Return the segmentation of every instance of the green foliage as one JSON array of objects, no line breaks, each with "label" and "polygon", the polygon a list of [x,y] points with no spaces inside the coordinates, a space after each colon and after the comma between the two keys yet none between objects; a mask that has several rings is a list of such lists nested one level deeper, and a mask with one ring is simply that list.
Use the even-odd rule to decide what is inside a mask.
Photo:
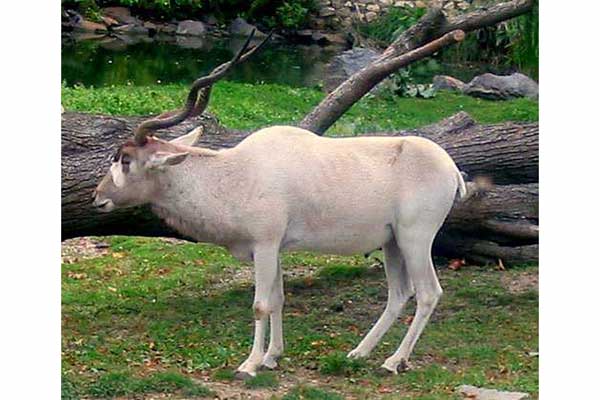
[{"label": "green foliage", "polygon": [[134,394],[155,393],[171,393],[175,391],[179,391],[183,394],[189,396],[207,397],[213,395],[212,391],[201,385],[194,383],[190,378],[177,373],[163,372],[153,374],[148,377],[142,378],[134,377],[126,372],[112,372],[101,375],[99,379],[91,385],[88,389],[89,394],[102,398],[107,398]]},{"label": "green foliage", "polygon": [[61,377],[61,400],[79,400],[79,394],[76,386],[68,377],[63,374]]},{"label": "green foliage", "polygon": [[398,37],[400,34],[413,25],[425,14],[426,8],[400,7],[394,7],[380,17],[369,23],[365,23],[358,26],[357,29],[360,34],[374,41],[378,44],[385,47]]},{"label": "green foliage", "polygon": [[294,388],[284,396],[283,396],[281,400],[343,400],[343,397],[337,394],[314,387],[301,385]]},{"label": "green foliage", "polygon": [[[538,117],[538,102],[525,98],[499,102],[480,99],[449,92],[440,92],[432,99],[367,96],[356,104],[329,130],[327,134],[350,136],[369,131],[389,131],[414,128],[433,123],[461,111],[466,111],[480,123],[496,123],[508,121],[536,121]],[[274,84],[254,85],[223,81],[215,84],[208,110],[216,115],[225,126],[236,129],[249,130],[276,124],[288,124],[300,121],[324,96],[323,92],[308,88],[294,88]],[[98,88],[72,87],[62,86],[62,105],[68,110],[120,115],[149,115],[181,107],[188,91],[188,85],[173,85],[139,87],[119,86]]]},{"label": "green foliage", "polygon": [[337,352],[325,356],[320,359],[319,371],[323,374],[327,375],[344,376],[350,376],[366,369],[367,365],[365,359],[352,359],[347,357],[345,353]]},{"label": "green foliage", "polygon": [[319,276],[331,281],[348,280],[356,279],[362,276],[367,273],[367,269],[363,266],[349,265],[329,265],[321,269],[318,273]]},{"label": "green foliage", "polygon": [[456,63],[478,62],[503,67],[515,67],[536,79],[539,72],[539,11],[537,0],[532,11],[526,14],[503,22],[495,26],[480,29],[472,33],[467,34],[465,40],[442,51],[442,59]]},{"label": "green foliage", "polygon": [[244,382],[246,387],[251,389],[264,388],[275,388],[279,386],[279,382],[275,373],[270,371],[260,372],[254,377],[249,378]]},{"label": "green foliage", "polygon": [[391,89],[393,93],[401,97],[408,97],[412,98],[419,97],[427,99],[435,96],[436,92],[432,84],[415,84],[409,68],[405,68],[397,71],[392,77],[392,85]]},{"label": "green foliage", "polygon": [[276,28],[297,29],[305,26],[310,12],[316,9],[314,0],[254,0],[250,1],[240,0],[62,0],[63,6],[77,8],[89,18],[99,19],[100,15],[99,11],[100,7],[111,6],[122,6],[131,8],[134,12],[154,19],[167,19],[176,18],[183,19],[198,18],[203,14],[215,14],[224,23],[238,16],[242,16],[251,20],[265,25],[270,28]]}]

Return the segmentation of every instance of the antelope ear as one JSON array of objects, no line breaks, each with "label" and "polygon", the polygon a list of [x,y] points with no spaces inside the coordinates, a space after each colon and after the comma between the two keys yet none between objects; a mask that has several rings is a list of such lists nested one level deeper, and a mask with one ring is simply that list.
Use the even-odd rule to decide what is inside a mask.
[{"label": "antelope ear", "polygon": [[178,145],[192,146],[196,144],[200,137],[203,133],[203,127],[199,126],[188,133],[170,141],[170,143]]},{"label": "antelope ear", "polygon": [[156,152],[151,155],[149,159],[146,163],[146,168],[156,168],[175,165],[179,164],[185,160],[189,154],[188,152],[179,153],[163,152]]}]

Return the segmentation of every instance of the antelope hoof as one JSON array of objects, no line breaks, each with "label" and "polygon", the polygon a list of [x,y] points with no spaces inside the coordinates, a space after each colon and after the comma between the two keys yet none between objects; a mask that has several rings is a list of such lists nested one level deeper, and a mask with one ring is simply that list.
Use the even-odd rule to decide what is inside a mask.
[{"label": "antelope hoof", "polygon": [[256,376],[256,374],[254,374],[254,375],[248,372],[244,371],[241,371],[237,370],[234,376],[235,379],[245,381],[250,379]]},{"label": "antelope hoof", "polygon": [[366,358],[369,354],[360,350],[357,348],[351,351],[347,354],[347,358],[354,359],[359,359]]},{"label": "antelope hoof", "polygon": [[379,367],[378,372],[379,375],[385,375],[394,374],[396,375],[400,373],[403,373],[413,368],[412,367],[405,359],[401,359],[397,366],[393,367],[386,365],[385,363]]},{"label": "antelope hoof", "polygon": [[401,373],[409,371],[411,368],[412,370],[412,365],[406,360],[405,359],[401,359],[401,360],[397,367],[396,366],[397,373]]},{"label": "antelope hoof", "polygon": [[277,357],[265,357],[262,362],[261,364],[261,368],[266,369],[273,370],[277,368],[278,366]]}]

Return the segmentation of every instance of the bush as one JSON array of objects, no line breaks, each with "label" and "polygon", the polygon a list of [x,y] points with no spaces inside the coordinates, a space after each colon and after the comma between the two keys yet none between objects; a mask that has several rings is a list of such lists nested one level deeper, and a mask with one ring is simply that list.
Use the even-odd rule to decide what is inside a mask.
[{"label": "bush", "polygon": [[115,6],[129,7],[135,13],[153,19],[191,19],[198,18],[203,14],[214,14],[223,24],[239,16],[263,25],[269,28],[277,28],[296,29],[304,27],[311,12],[316,9],[314,0],[254,0],[250,1],[238,0],[62,0],[62,6],[77,9],[89,19],[98,19],[100,7]]},{"label": "bush", "polygon": [[365,37],[374,41],[379,45],[385,47],[398,37],[400,34],[413,25],[425,14],[426,8],[396,7],[391,9],[382,16],[370,23],[361,24],[357,28],[358,32]]}]

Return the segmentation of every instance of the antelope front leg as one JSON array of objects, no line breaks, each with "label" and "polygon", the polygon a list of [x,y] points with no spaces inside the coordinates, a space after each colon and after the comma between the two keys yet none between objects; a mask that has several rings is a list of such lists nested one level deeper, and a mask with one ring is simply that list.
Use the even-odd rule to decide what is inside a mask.
[{"label": "antelope front leg", "polygon": [[267,326],[267,321],[273,310],[272,297],[272,293],[277,279],[278,271],[278,246],[268,245],[264,245],[255,247],[254,254],[255,278],[255,295],[253,307],[255,319],[255,332],[253,346],[250,355],[237,370],[236,377],[243,379],[256,376],[257,371],[261,365],[264,357],[265,333]]}]

